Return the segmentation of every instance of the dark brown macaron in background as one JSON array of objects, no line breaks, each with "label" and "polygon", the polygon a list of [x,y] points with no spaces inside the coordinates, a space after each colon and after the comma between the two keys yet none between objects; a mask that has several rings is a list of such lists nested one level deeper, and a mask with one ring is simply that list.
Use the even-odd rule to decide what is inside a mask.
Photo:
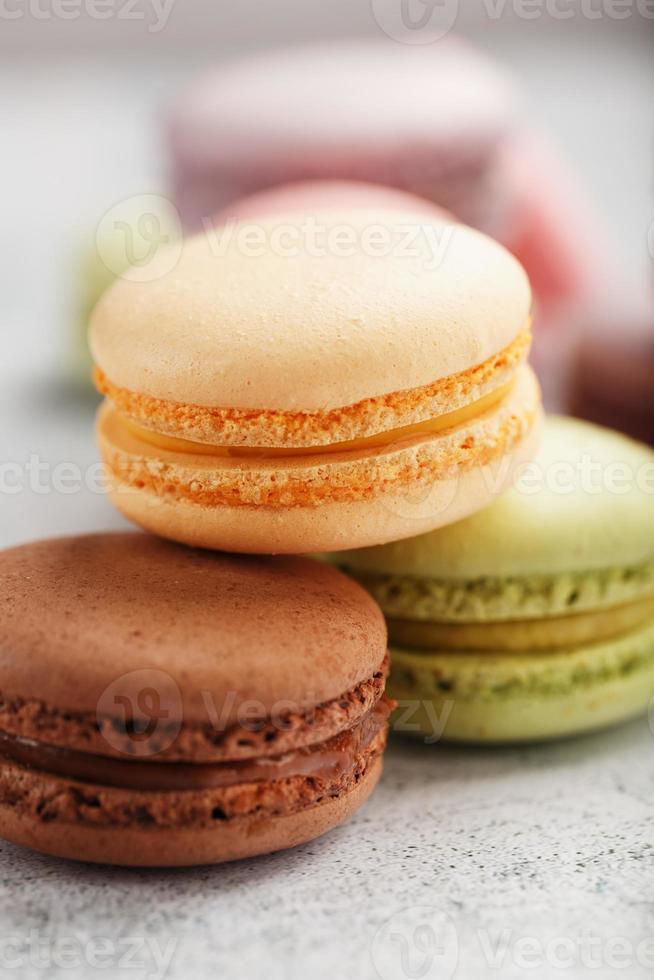
[{"label": "dark brown macaron in background", "polygon": [[654,446],[654,312],[651,317],[601,322],[583,333],[573,373],[569,406],[571,413],[579,417],[617,430]]},{"label": "dark brown macaron in background", "polygon": [[140,533],[90,535],[37,542],[0,553],[0,837],[53,855],[105,863],[148,866],[190,865],[225,861],[286,848],[310,840],[345,820],[365,801],[379,778],[386,738],[388,707],[384,694],[387,667],[386,636],[382,613],[362,588],[331,567],[301,557],[255,558],[192,550]]}]

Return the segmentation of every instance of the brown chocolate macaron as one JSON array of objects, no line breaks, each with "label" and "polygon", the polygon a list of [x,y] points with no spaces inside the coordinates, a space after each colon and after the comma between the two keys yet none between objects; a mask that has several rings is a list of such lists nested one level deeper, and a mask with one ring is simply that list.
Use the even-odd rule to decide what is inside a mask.
[{"label": "brown chocolate macaron", "polygon": [[387,727],[385,626],[379,609],[362,588],[331,567],[298,557],[256,558],[191,550],[137,532],[65,538],[29,544],[0,553],[0,837],[51,854],[90,861],[143,866],[189,865],[230,860],[290,847],[314,838],[343,821],[365,801],[379,778]]}]

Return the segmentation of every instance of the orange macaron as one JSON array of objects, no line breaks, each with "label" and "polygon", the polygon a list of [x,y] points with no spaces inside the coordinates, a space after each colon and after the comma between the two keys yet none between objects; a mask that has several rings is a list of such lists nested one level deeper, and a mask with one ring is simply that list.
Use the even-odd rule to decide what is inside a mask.
[{"label": "orange macaron", "polygon": [[521,265],[499,245],[472,229],[410,212],[359,209],[309,216],[300,212],[232,223],[159,251],[135,281],[123,277],[106,293],[94,311],[90,332],[97,388],[107,397],[98,417],[98,436],[113,502],[127,516],[149,530],[192,545],[243,552],[290,553],[358,547],[407,537],[460,519],[485,505],[511,482],[517,467],[536,454],[541,407],[538,385],[526,362],[530,341],[531,290]]}]

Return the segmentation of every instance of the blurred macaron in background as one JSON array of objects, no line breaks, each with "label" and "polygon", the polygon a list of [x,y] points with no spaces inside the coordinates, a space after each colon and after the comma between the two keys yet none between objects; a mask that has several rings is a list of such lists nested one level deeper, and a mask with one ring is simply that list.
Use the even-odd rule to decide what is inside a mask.
[{"label": "blurred macaron in background", "polygon": [[386,184],[417,193],[456,212],[460,219],[500,238],[510,219],[509,199],[492,186],[499,150],[513,127],[520,93],[511,73],[457,39],[446,38],[433,47],[411,47],[386,40],[342,41],[284,49],[228,61],[199,75],[174,104],[169,121],[169,140],[176,200],[186,227],[194,229],[208,216],[240,196],[290,181],[327,178],[356,179]]},{"label": "blurred macaron in background", "polygon": [[613,311],[604,310],[585,324],[573,365],[568,390],[569,408],[572,413],[582,418],[615,428],[635,438],[654,445],[654,313],[645,309],[629,311],[629,306],[616,303]]},{"label": "blurred macaron in background", "polygon": [[218,224],[230,221],[254,221],[283,214],[302,213],[316,215],[333,210],[371,210],[375,208],[388,211],[413,212],[427,220],[442,222],[456,220],[449,212],[419,195],[378,184],[362,181],[334,179],[330,180],[311,180],[291,182],[260,191],[236,200],[214,215],[212,221]]},{"label": "blurred macaron in background", "polygon": [[[110,226],[102,215],[74,271],[78,329],[74,336],[72,375],[87,385],[90,362],[83,335],[94,304],[107,286],[130,265],[147,260],[152,242],[157,247],[180,235],[236,219],[256,221],[294,210],[316,215],[341,208],[364,207],[420,211],[426,219],[443,220],[446,215],[484,231],[509,249],[524,265],[532,284],[534,342],[531,356],[548,409],[574,411],[594,382],[581,382],[587,361],[598,356],[591,321],[609,294],[627,297],[633,288],[632,271],[587,191],[585,174],[568,163],[564,149],[521,74],[506,58],[480,50],[470,39],[450,34],[429,45],[398,44],[387,37],[350,38],[298,44],[223,58],[195,73],[187,70],[186,81],[171,90],[156,121],[159,194],[136,195]],[[607,413],[593,416],[610,425],[612,398]],[[622,348],[621,327],[616,327],[616,344]]]},{"label": "blurred macaron in background", "polygon": [[[566,345],[556,338],[605,277],[610,254],[608,239],[579,182],[550,138],[540,132],[519,79],[502,64],[452,34],[429,46],[402,45],[386,40],[340,41],[263,53],[215,66],[197,77],[175,102],[170,115],[168,136],[175,198],[184,226],[195,231],[214,216],[240,210],[239,198],[260,194],[280,184],[318,180],[354,180],[386,185],[412,193],[453,213],[457,219],[490,234],[513,252],[527,269],[534,290],[535,360],[547,375],[557,374]],[[546,395],[558,401],[559,388],[544,379]]]}]

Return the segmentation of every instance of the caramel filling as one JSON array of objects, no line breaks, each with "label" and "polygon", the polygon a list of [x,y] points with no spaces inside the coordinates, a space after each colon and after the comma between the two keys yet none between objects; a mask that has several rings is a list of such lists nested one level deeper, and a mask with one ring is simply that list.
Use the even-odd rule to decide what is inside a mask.
[{"label": "caramel filling", "polygon": [[504,400],[514,384],[512,380],[468,405],[425,421],[393,429],[367,437],[319,446],[276,448],[238,446],[232,447],[202,443],[161,434],[141,426],[124,416],[120,416],[121,423],[139,439],[159,449],[182,454],[197,454],[224,457],[237,457],[274,458],[356,452],[391,446],[422,435],[434,435],[463,424],[483,414]]},{"label": "caramel filling", "polygon": [[583,645],[620,635],[638,627],[654,617],[654,596],[643,599],[614,608],[556,617],[531,620],[469,623],[441,623],[393,618],[388,619],[389,638],[393,644],[432,651],[452,652],[463,651],[486,652],[522,652],[564,649]]},{"label": "caramel filling", "polygon": [[295,776],[326,779],[347,774],[352,768],[357,757],[368,748],[386,726],[392,703],[383,696],[354,727],[322,743],[280,755],[240,762],[208,763],[147,762],[113,758],[60,747],[0,732],[0,760],[13,762],[30,769],[86,783],[131,790],[172,792],[218,788],[264,781],[269,782]]}]

